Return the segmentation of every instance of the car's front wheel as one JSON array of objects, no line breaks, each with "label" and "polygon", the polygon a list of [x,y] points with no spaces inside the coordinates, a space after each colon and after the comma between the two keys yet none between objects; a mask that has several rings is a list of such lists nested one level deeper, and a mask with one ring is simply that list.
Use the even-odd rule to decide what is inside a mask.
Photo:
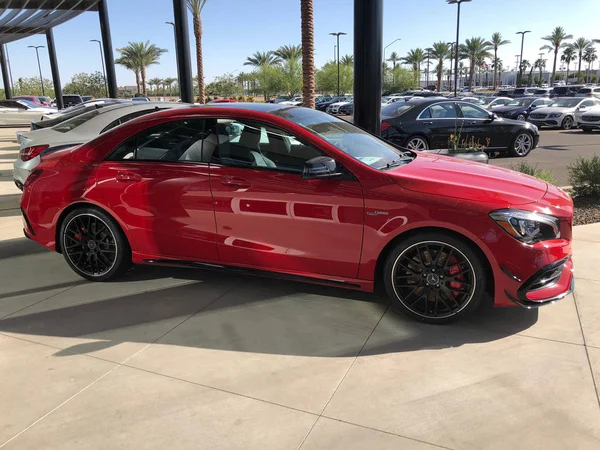
[{"label": "car's front wheel", "polygon": [[518,157],[524,157],[528,155],[533,148],[534,143],[534,139],[532,135],[528,132],[522,132],[518,133],[509,149],[509,153],[513,156]]},{"label": "car's front wheel", "polygon": [[523,114],[519,114],[516,118],[516,120],[524,121],[526,120],[526,116]]},{"label": "car's front wheel", "polygon": [[572,117],[568,116],[562,121],[561,128],[564,130],[568,130],[572,129],[574,125],[574,121]]},{"label": "car's front wheel", "polygon": [[427,150],[429,149],[429,145],[426,139],[420,136],[410,136],[407,140],[406,148],[412,150]]},{"label": "car's front wheel", "polygon": [[94,281],[109,281],[125,273],[131,265],[131,250],[126,237],[120,227],[113,218],[100,209],[91,207],[86,207],[73,210],[62,221],[60,232],[60,246],[64,257],[70,267],[78,274],[84,278]]},{"label": "car's front wheel", "polygon": [[385,263],[383,278],[387,293],[400,307],[404,313],[418,320],[430,323],[443,323],[453,321],[466,316],[475,310],[485,297],[488,281],[487,266],[480,256],[462,240],[450,234],[427,231],[411,236],[400,243],[391,251]]}]

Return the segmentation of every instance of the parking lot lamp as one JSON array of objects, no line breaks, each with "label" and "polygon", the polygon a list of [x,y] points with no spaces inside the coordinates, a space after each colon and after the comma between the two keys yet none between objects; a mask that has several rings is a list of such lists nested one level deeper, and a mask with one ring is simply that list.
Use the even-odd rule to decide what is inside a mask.
[{"label": "parking lot lamp", "polygon": [[106,94],[107,98],[109,96],[108,91],[108,87],[105,68],[103,51],[101,41],[99,40],[93,39],[89,41],[92,42],[97,42],[99,47],[101,58],[103,74],[105,87]]},{"label": "parking lot lamp", "polygon": [[523,53],[524,41],[524,37],[526,33],[530,33],[532,31],[526,30],[528,31],[520,31],[515,34],[521,34],[522,38],[521,47],[520,59],[520,63],[518,81],[519,88],[522,84],[522,74],[523,70],[522,63]]},{"label": "parking lot lamp", "polygon": [[[459,40],[460,18],[460,7],[461,3],[465,2],[469,2],[472,0],[447,0],[447,4],[458,4],[457,13],[457,21],[456,36],[456,40],[455,44],[457,49],[455,57],[455,63],[454,72],[457,73],[458,71],[458,64],[459,58],[458,53],[459,45]],[[454,95],[456,98],[457,92],[458,83],[458,78],[455,76],[454,85]]]},{"label": "parking lot lamp", "polygon": [[41,85],[42,91],[42,95],[45,96],[45,91],[42,74],[39,56],[39,48],[45,48],[45,46],[28,46],[28,48],[35,48],[36,52],[37,59],[39,72]]},{"label": "parking lot lamp", "polygon": [[342,32],[337,32],[335,33],[329,33],[329,35],[336,36],[337,38],[337,95],[339,98],[340,94],[340,71],[339,44],[339,39],[340,35],[345,35],[348,33]]}]

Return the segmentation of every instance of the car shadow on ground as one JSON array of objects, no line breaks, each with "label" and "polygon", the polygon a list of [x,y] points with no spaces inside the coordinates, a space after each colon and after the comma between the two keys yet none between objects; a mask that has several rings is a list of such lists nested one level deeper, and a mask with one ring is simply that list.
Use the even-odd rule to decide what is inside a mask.
[{"label": "car shadow on ground", "polygon": [[[281,280],[202,270],[147,267],[138,267],[127,275],[121,282],[150,280],[166,276],[189,282],[184,284],[131,295],[110,297],[95,301],[74,300],[71,306],[51,308],[53,299],[46,300],[44,309],[28,313],[26,309],[0,320],[0,333],[90,339],[84,343],[67,341],[55,355],[89,354],[127,342],[153,343],[158,339],[160,344],[230,351],[323,357],[342,357],[391,353],[444,348],[494,341],[521,332],[537,322],[537,312],[518,308],[496,308],[486,305],[466,320],[448,325],[427,325],[404,316],[381,295]],[[155,331],[165,321],[171,321],[165,331]],[[109,283],[95,287],[109,291]],[[74,282],[78,289],[87,282]],[[52,289],[60,285],[42,288]]]}]

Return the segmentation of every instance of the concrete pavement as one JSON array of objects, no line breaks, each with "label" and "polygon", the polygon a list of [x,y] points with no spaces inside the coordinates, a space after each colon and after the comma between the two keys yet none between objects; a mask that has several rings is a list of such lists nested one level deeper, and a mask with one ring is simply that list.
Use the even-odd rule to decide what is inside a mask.
[{"label": "concrete pavement", "polygon": [[0,449],[162,449],[166,448],[265,449],[517,449],[600,449],[600,410],[597,386],[600,381],[600,313],[597,305],[600,285],[600,224],[575,227],[576,293],[560,302],[533,312],[518,308],[480,310],[471,320],[448,326],[428,326],[404,318],[380,296],[331,288],[198,270],[138,267],[117,283],[90,283],[77,277],[60,256],[20,237],[20,211],[8,207],[0,213],[0,376]]}]

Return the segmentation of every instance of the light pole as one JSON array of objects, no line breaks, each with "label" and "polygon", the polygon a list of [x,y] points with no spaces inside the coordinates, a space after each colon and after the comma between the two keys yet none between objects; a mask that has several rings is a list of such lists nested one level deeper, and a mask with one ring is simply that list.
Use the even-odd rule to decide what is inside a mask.
[{"label": "light pole", "polygon": [[40,79],[42,90],[42,95],[45,96],[45,91],[42,74],[40,61],[39,57],[39,53],[38,49],[41,48],[45,48],[45,46],[28,46],[28,48],[35,48],[36,52],[37,59],[40,77]]},{"label": "light pole", "polygon": [[[459,40],[460,18],[460,7],[461,3],[465,2],[469,2],[472,0],[447,0],[447,4],[458,4],[457,13],[457,19],[456,40],[455,44],[457,51],[459,46]],[[458,71],[458,50],[455,58],[455,65],[454,72],[457,73]],[[454,96],[457,97],[457,77],[455,77],[454,88]]]},{"label": "light pole", "polygon": [[[429,77],[430,59],[430,53],[431,49],[429,48],[426,49],[427,53],[427,62],[426,81],[426,89],[428,85],[429,87]],[[418,87],[421,87],[421,83],[420,86]]]},{"label": "light pole", "polygon": [[[454,52],[455,42],[448,42],[445,44],[450,46],[450,50],[451,58]],[[450,73],[449,84],[450,84],[452,76],[452,65],[450,68]],[[456,80],[457,72],[454,72],[454,76]],[[450,89],[450,86],[448,86],[448,89]],[[457,56],[459,55],[454,55]]]},{"label": "light pole", "polygon": [[532,32],[529,30],[524,31],[516,32],[516,34],[521,34],[522,38],[521,44],[520,63],[518,80],[518,84],[519,88],[522,84],[522,70],[523,72],[522,61],[523,54],[524,40],[525,34]]},{"label": "light pole", "polygon": [[[394,43],[401,40],[399,37],[398,39],[396,39],[386,46],[384,47],[383,52],[383,63],[385,63],[386,59],[385,55],[386,51],[386,49]],[[385,71],[384,69],[383,75],[384,81],[386,80],[386,76]],[[383,67],[385,67],[384,65]]]},{"label": "light pole", "polygon": [[92,42],[97,42],[99,47],[101,58],[103,73],[105,88],[107,98],[108,96],[108,87],[105,68],[103,51],[101,41],[99,40],[93,39],[89,41]]},{"label": "light pole", "polygon": [[340,94],[340,68],[339,49],[340,47],[339,42],[339,38],[341,35],[345,35],[348,33],[342,32],[337,32],[335,33],[329,33],[329,35],[336,36],[337,38],[337,95],[339,98]]},{"label": "light pole", "polygon": [[334,45],[333,61],[336,61],[336,53],[337,45]]}]

